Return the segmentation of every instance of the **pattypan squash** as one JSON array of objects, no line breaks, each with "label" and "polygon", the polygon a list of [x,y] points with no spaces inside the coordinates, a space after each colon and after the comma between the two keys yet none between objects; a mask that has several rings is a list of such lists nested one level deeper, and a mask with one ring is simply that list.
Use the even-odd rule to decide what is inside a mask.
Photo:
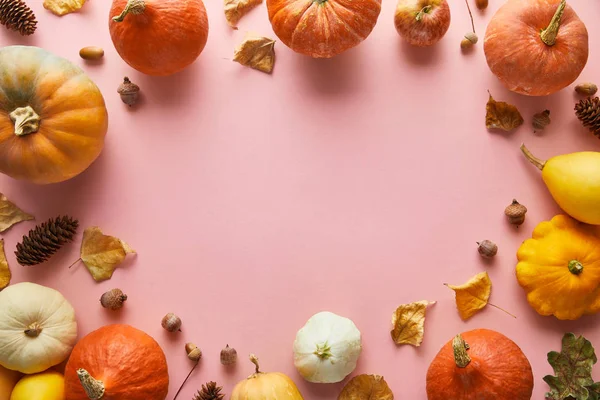
[{"label": "pattypan squash", "polygon": [[525,241],[518,250],[517,257],[516,276],[521,287],[526,291],[529,304],[541,315],[552,315],[561,320],[575,320],[586,314],[592,314],[600,311],[600,227],[581,223],[566,215],[557,215],[552,220],[540,223],[533,231],[532,238]]}]

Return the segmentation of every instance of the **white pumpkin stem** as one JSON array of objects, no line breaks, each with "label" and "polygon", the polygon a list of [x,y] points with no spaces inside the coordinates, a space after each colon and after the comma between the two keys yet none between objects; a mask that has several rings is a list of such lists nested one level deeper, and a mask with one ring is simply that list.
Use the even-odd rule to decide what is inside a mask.
[{"label": "white pumpkin stem", "polygon": [[128,0],[128,1],[124,9],[119,16],[113,17],[112,20],[116,22],[123,22],[124,18],[129,14],[138,15],[142,14],[145,11],[146,5],[144,0]]},{"label": "white pumpkin stem", "polygon": [[421,21],[423,18],[424,14],[428,13],[432,10],[432,6],[430,5],[428,5],[424,7],[417,13],[416,18],[417,21]]},{"label": "white pumpkin stem", "polygon": [[455,362],[458,368],[465,368],[471,361],[471,359],[467,352],[469,348],[468,345],[460,334],[457,334],[453,340],[452,344],[454,355]]},{"label": "white pumpkin stem", "polygon": [[36,322],[35,322],[31,324],[30,324],[24,332],[28,337],[34,338],[38,337],[41,332],[42,332],[42,328],[40,324]]},{"label": "white pumpkin stem", "polygon": [[10,119],[14,122],[14,134],[18,136],[22,136],[33,133],[38,132],[41,119],[31,106],[17,108],[9,114]]},{"label": "white pumpkin stem", "polygon": [[540,170],[544,170],[543,169],[546,163],[546,161],[540,159],[534,156],[527,148],[523,143],[520,148],[523,153],[528,160]]},{"label": "white pumpkin stem", "polygon": [[84,369],[80,368],[77,372],[78,377],[87,395],[90,400],[98,400],[102,399],[105,393],[105,388],[103,382],[99,381],[94,378]]},{"label": "white pumpkin stem", "polygon": [[317,345],[317,350],[313,353],[316,355],[320,358],[324,360],[328,359],[332,356],[331,351],[331,347],[326,343],[322,344],[324,345]]},{"label": "white pumpkin stem", "polygon": [[556,42],[556,38],[560,27],[560,23],[566,6],[566,0],[562,0],[558,7],[552,19],[547,28],[541,31],[540,35],[541,39],[545,44],[549,46],[553,46]]}]

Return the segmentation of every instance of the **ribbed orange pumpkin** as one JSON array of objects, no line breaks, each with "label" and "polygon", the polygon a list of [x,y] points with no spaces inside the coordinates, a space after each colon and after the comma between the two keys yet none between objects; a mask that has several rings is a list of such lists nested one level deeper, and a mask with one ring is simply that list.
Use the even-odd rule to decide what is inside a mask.
[{"label": "ribbed orange pumpkin", "polygon": [[563,0],[509,0],[498,9],[487,27],[484,42],[484,50],[488,65],[491,70],[508,89],[517,93],[533,96],[545,96],[556,92],[575,82],[588,61],[588,31],[573,9]]},{"label": "ribbed orange pumpkin", "polygon": [[118,53],[125,62],[135,69],[148,75],[159,76],[171,75],[184,69],[196,60],[203,50],[207,42],[209,25],[205,7],[201,0],[114,0],[109,15],[109,28],[112,41]]},{"label": "ribbed orange pumpkin", "polygon": [[267,0],[269,18],[275,33],[282,41],[286,45],[296,52],[316,58],[329,58],[339,54],[361,43],[372,31],[376,23],[381,10],[381,0]]},{"label": "ribbed orange pumpkin", "polygon": [[476,329],[456,336],[441,349],[428,368],[426,382],[427,400],[530,400],[532,395],[534,383],[532,370],[529,361],[519,347],[511,340],[502,334],[495,331],[484,329]]},{"label": "ribbed orange pumpkin", "polygon": [[76,344],[65,368],[65,400],[164,400],[168,394],[169,378],[166,357],[157,342],[147,334],[129,325],[116,324],[103,327],[87,335]]},{"label": "ribbed orange pumpkin", "polygon": [[89,167],[102,151],[108,126],[108,116],[103,97],[99,89],[82,70],[67,60],[52,54],[40,48],[31,46],[9,46],[0,49],[0,172],[15,178],[42,184],[61,182],[76,176]]}]

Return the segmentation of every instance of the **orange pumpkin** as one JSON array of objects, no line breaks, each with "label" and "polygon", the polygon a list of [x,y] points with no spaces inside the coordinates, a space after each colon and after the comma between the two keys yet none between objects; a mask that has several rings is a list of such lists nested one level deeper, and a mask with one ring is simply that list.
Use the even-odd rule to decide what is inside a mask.
[{"label": "orange pumpkin", "polygon": [[529,361],[519,347],[511,340],[500,333],[485,329],[476,329],[456,336],[441,349],[429,367],[426,379],[427,400],[530,400],[532,395],[534,383],[532,370]]},{"label": "orange pumpkin", "polygon": [[508,89],[517,93],[533,96],[545,96],[556,92],[575,82],[588,61],[588,33],[584,24],[570,6],[566,4],[566,0],[508,0],[498,10],[489,23],[484,40],[484,50],[488,65],[491,70]]},{"label": "orange pumpkin", "polygon": [[296,52],[316,58],[329,58],[339,54],[361,43],[372,31],[376,23],[381,10],[381,0],[267,0],[269,18],[275,33],[283,43]]},{"label": "orange pumpkin", "polygon": [[148,75],[159,76],[171,75],[182,70],[195,61],[204,49],[208,36],[208,20],[206,11],[202,0],[114,0],[110,11],[109,28],[112,41],[118,53],[125,62],[135,69]]},{"label": "orange pumpkin", "polygon": [[65,368],[65,400],[164,400],[168,394],[169,378],[166,357],[158,344],[152,337],[141,331],[128,325],[115,324],[103,327],[87,335],[76,344]]},{"label": "orange pumpkin", "polygon": [[15,178],[42,184],[61,182],[79,174],[89,167],[102,151],[108,124],[108,116],[103,97],[99,89],[82,70],[67,60],[52,54],[40,48],[31,46],[9,46],[0,49],[0,172]]}]

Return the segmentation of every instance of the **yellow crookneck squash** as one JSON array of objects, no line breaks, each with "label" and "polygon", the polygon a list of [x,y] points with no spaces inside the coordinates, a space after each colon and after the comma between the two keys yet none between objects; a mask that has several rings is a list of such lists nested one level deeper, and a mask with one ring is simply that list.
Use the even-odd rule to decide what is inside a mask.
[{"label": "yellow crookneck squash", "polygon": [[529,304],[541,315],[552,315],[561,320],[575,320],[586,314],[592,314],[600,311],[600,227],[581,223],[566,215],[557,215],[552,220],[540,223],[533,232],[532,237],[523,243],[517,253],[518,263],[516,269],[516,275],[519,283],[526,291]]}]

